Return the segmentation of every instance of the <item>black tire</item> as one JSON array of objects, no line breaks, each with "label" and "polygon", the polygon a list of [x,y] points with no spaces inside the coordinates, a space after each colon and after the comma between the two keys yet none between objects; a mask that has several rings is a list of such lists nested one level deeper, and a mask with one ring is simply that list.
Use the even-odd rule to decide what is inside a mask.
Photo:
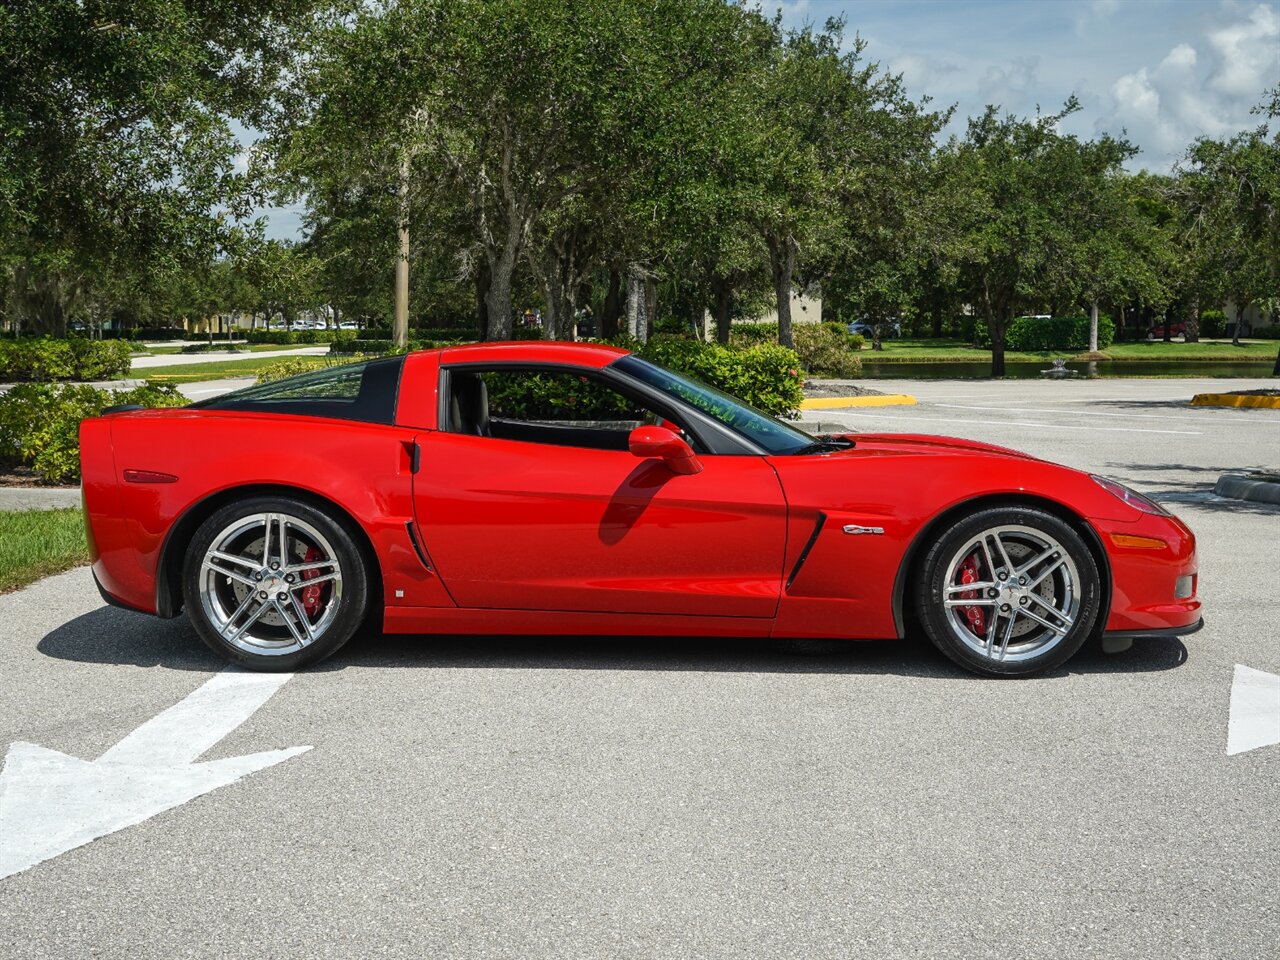
[{"label": "black tire", "polygon": [[[236,664],[256,671],[287,672],[321,661],[341,648],[366,622],[370,593],[368,566],[349,520],[334,516],[302,500],[284,496],[257,496],[222,507],[202,523],[186,548],[182,576],[185,610],[203,641],[218,654]],[[243,548],[219,549],[240,559],[233,563],[214,557],[215,566],[205,567],[208,552],[221,537],[227,544],[243,543]],[[279,570],[268,570],[271,554],[254,559],[273,535],[278,544],[281,530],[285,547],[274,552]],[[217,620],[233,608],[245,610],[241,618],[225,619],[221,630]],[[292,563],[319,569],[288,573]],[[243,634],[235,638],[238,626],[246,620],[252,621]],[[267,517],[261,535],[255,532],[258,517]],[[312,587],[308,576],[326,580]],[[271,518],[285,518],[273,528]]]},{"label": "black tire", "polygon": [[[1101,611],[1102,585],[1096,560],[1078,532],[1061,518],[1038,508],[1011,505],[981,509],[950,524],[929,546],[916,570],[914,597],[917,616],[927,636],[941,652],[963,668],[989,677],[1027,676],[1056,668],[1073,656],[1092,634]],[[1037,557],[1045,558],[1018,577],[1018,571]],[[970,582],[984,585],[981,589],[969,589]],[[964,603],[965,598],[975,598],[973,606]]]}]

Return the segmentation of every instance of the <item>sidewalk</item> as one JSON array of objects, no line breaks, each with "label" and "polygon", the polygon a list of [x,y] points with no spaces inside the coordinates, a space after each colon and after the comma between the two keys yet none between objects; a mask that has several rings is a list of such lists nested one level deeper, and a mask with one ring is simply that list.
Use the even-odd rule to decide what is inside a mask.
[{"label": "sidewalk", "polygon": [[72,507],[78,508],[81,504],[81,489],[77,487],[0,487],[0,512],[9,512],[52,509]]},{"label": "sidewalk", "polygon": [[173,354],[139,357],[133,359],[131,370],[139,370],[160,367],[225,361],[238,359],[287,357],[292,356],[320,356],[329,354],[329,346],[327,344],[269,351],[232,353],[222,352],[214,352],[190,354]]}]

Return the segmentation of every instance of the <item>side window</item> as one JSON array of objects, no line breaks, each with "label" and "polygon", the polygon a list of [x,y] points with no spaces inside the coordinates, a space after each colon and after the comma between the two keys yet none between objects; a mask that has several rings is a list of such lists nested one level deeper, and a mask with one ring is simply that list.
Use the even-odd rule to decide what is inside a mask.
[{"label": "side window", "polygon": [[399,380],[404,357],[394,357],[328,368],[238,390],[191,406],[212,409],[242,410],[283,413],[388,424],[393,423]]},{"label": "side window", "polygon": [[626,451],[630,432],[642,424],[670,423],[660,414],[596,378],[570,371],[539,369],[510,369],[470,370],[458,367],[450,371],[450,431],[517,441]]}]

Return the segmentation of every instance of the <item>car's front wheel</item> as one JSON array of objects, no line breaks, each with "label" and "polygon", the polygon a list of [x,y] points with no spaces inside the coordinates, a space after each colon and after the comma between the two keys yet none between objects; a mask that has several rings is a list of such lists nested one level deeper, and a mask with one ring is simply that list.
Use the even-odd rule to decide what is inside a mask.
[{"label": "car's front wheel", "polygon": [[918,616],[930,640],[952,660],[972,671],[993,676],[1027,675],[1060,666],[1079,649],[1094,629],[1100,611],[1102,591],[1097,563],[1078,532],[1059,517],[1033,507],[1012,506],[983,509],[954,523],[935,540],[922,561],[916,594]]},{"label": "car's front wheel", "polygon": [[365,618],[369,591],[364,560],[348,526],[306,502],[286,497],[256,497],[220,508],[200,526],[186,550],[183,574],[184,605],[201,638],[215,651],[235,663],[255,670],[286,671],[319,661],[335,652],[354,634]]}]

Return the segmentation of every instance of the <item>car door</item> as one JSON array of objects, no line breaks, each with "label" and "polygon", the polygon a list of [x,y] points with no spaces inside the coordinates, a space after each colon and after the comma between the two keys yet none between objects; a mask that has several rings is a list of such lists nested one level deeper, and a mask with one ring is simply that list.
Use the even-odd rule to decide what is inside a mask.
[{"label": "car door", "polygon": [[[626,432],[610,437],[600,424],[626,421],[531,419],[523,423],[496,417],[485,427],[451,425],[419,436],[420,464],[414,479],[415,512],[431,557],[455,602],[462,607],[772,618],[780,595],[786,531],[786,506],[778,476],[762,456],[701,456],[704,469],[695,475],[677,475],[660,460],[636,458],[626,450]],[[566,415],[575,397],[556,394],[556,416]]]}]

